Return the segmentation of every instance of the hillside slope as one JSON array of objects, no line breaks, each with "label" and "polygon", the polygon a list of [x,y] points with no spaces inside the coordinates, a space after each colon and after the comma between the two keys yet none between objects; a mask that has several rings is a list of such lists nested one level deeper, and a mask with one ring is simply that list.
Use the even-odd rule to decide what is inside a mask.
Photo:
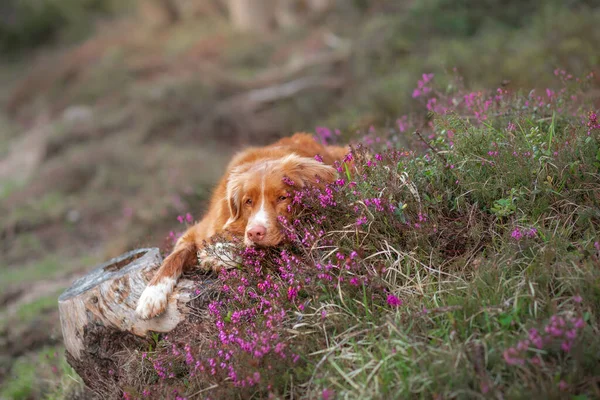
[{"label": "hillside slope", "polygon": [[[356,379],[367,370],[362,394],[382,397],[410,390],[388,382],[406,382],[411,391],[463,393],[465,386],[428,387],[437,371],[411,375],[420,361],[415,349],[441,343],[440,370],[466,362],[465,335],[486,322],[488,331],[483,332],[488,379],[467,370],[461,384],[510,382],[531,372],[494,363],[504,348],[516,345],[519,327],[544,325],[553,306],[558,312],[568,296],[582,296],[587,313],[585,336],[594,331],[594,291],[587,286],[596,276],[588,267],[595,259],[593,235],[597,229],[594,198],[589,192],[598,171],[586,170],[581,181],[571,177],[578,168],[593,168],[592,144],[583,142],[580,154],[564,160],[533,158],[542,172],[527,162],[497,162],[493,143],[518,147],[521,152],[536,152],[546,139],[546,147],[558,146],[557,137],[569,142],[556,151],[573,147],[569,134],[583,141],[590,110],[600,108],[597,75],[586,81],[591,86],[563,107],[553,97],[563,88],[553,73],[558,65],[581,77],[598,66],[598,7],[591,1],[553,2],[483,2],[449,9],[447,0],[417,2],[355,2],[303,27],[261,36],[237,35],[224,20],[200,15],[157,30],[126,14],[87,23],[90,35],[80,42],[65,41],[1,59],[0,68],[0,377],[1,398],[62,398],[82,394],[81,383],[64,362],[56,309],[56,296],[75,278],[99,262],[136,247],[159,246],[167,252],[181,227],[177,216],[200,217],[208,194],[232,152],[247,144],[260,144],[297,130],[313,131],[321,138],[341,143],[363,141],[369,149],[373,171],[361,165],[360,196],[353,199],[348,180],[333,200],[343,208],[363,207],[364,215],[332,214],[341,225],[327,226],[327,232],[342,232],[344,241],[336,244],[345,257],[357,252],[356,266],[374,268],[382,291],[371,298],[351,283],[341,307],[376,307],[378,313],[370,326],[370,310],[341,309],[341,316],[354,312],[357,328],[337,320],[335,293],[310,292],[334,308],[313,309],[327,336],[306,345],[301,368],[275,386],[274,393],[294,392],[313,396],[314,390],[356,391]],[[474,107],[497,107],[483,89],[499,87],[510,97],[520,90],[537,89],[530,100],[526,92],[500,115],[488,113],[483,125],[476,120],[484,111]],[[373,346],[388,337],[401,342],[411,357],[381,362],[393,348]],[[425,73],[434,73],[439,89],[434,100],[414,83]],[[579,265],[582,271],[552,266],[558,275],[546,276],[526,263],[541,263],[544,272],[551,260]],[[570,391],[592,392],[588,373],[565,379]],[[395,209],[383,226],[377,221],[379,199],[391,196]],[[474,170],[475,160],[505,165],[500,172]],[[416,127],[441,155],[419,158],[429,149],[413,131]],[[426,225],[438,232],[404,231],[406,221]],[[560,382],[563,358],[544,369]],[[459,142],[470,129],[480,131],[479,144]],[[389,314],[389,302],[411,307],[411,313]],[[450,131],[456,135],[454,150],[437,139]],[[446,115],[445,97],[451,93],[457,98],[449,107],[458,113]],[[153,394],[182,382],[146,383],[156,385]],[[543,300],[521,303],[512,299],[540,294]],[[395,331],[409,316],[416,329]],[[533,113],[523,102],[539,103],[539,95],[545,104]],[[432,276],[415,274],[418,266],[435,269]],[[298,380],[313,376],[310,387],[296,388]],[[433,312],[417,318],[412,315],[422,305]],[[291,83],[296,92],[281,96],[281,86]],[[351,351],[339,343],[349,344],[354,337],[362,344]],[[398,154],[383,155],[388,139]],[[462,83],[446,72],[454,69],[465,78]],[[520,210],[531,195],[536,206]],[[411,269],[400,270],[398,259],[406,260]],[[340,355],[345,364],[331,364],[332,356]],[[247,102],[259,93],[266,102]],[[521,251],[536,252],[523,262]],[[382,325],[368,336],[361,331]],[[551,220],[561,221],[549,234]],[[131,387],[142,390],[147,387],[135,382]],[[481,133],[490,122],[495,129]],[[383,325],[384,316],[395,324]],[[443,325],[430,325],[445,317]]]}]

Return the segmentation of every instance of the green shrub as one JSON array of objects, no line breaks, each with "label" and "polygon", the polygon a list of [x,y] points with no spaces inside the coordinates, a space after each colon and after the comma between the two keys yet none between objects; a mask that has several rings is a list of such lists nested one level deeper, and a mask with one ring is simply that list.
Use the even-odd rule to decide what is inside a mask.
[{"label": "green shrub", "polygon": [[410,21],[409,31],[418,32],[423,35],[448,35],[460,37],[471,36],[477,33],[483,28],[490,25],[512,28],[519,28],[524,26],[531,20],[532,16],[546,8],[553,8],[560,7],[565,5],[574,9],[594,5],[593,1],[580,0],[565,2],[554,0],[541,1],[537,0],[421,0],[413,3],[410,8]]},{"label": "green shrub", "polygon": [[[600,46],[600,30],[596,29],[600,11],[597,2],[548,2],[543,7],[537,2],[524,1],[518,8],[515,2],[508,2],[506,9],[501,1],[494,2],[501,13],[490,13],[488,22],[482,21],[470,30],[476,30],[476,34],[452,33],[436,20],[438,13],[442,19],[447,13],[436,6],[455,2],[437,1],[414,2],[408,12],[379,14],[368,19],[357,34],[355,28],[347,33],[356,35],[354,55],[351,66],[356,85],[347,90],[339,105],[340,111],[328,119],[329,124],[345,128],[349,122],[355,123],[357,115],[369,118],[367,123],[386,124],[390,117],[415,109],[408,90],[414,78],[424,71],[433,72],[440,76],[456,68],[473,89],[495,87],[504,82],[512,89],[525,88],[543,89],[553,84],[551,72],[559,65],[576,74],[583,74],[599,65],[600,57],[595,49]],[[461,3],[448,13],[474,13],[488,1]],[[500,23],[502,12],[508,12],[512,8],[522,14],[522,21],[514,24]]]}]

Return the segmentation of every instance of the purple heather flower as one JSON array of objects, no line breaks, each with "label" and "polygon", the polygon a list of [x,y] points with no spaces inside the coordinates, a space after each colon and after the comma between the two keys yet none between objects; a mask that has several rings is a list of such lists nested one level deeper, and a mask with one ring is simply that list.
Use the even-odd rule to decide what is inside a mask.
[{"label": "purple heather flower", "polygon": [[519,228],[517,227],[512,231],[511,236],[512,238],[518,241],[522,239],[523,235]]},{"label": "purple heather flower", "polygon": [[335,397],[335,391],[334,391],[330,389],[324,389],[322,392],[322,399],[325,400],[333,400]]},{"label": "purple heather flower", "polygon": [[387,296],[387,303],[389,306],[396,307],[402,305],[402,300],[397,297],[397,296],[391,294]]}]

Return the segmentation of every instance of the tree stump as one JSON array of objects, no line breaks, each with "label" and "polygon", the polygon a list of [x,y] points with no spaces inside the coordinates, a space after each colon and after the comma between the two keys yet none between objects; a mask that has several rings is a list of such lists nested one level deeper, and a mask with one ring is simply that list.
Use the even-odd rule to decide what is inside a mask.
[{"label": "tree stump", "polygon": [[147,346],[148,341],[145,337],[149,331],[160,332],[170,332],[181,322],[185,320],[189,310],[186,304],[191,300],[194,283],[188,280],[180,280],[169,300],[167,310],[161,316],[148,320],[143,320],[137,317],[135,310],[139,297],[155,271],[163,261],[158,248],[144,248],[129,252],[98,266],[85,276],[78,280],[58,298],[61,325],[68,361],[89,387],[96,390],[102,389],[99,385],[107,386],[112,381],[116,381],[119,367],[115,361],[114,354],[120,351],[138,349]]}]

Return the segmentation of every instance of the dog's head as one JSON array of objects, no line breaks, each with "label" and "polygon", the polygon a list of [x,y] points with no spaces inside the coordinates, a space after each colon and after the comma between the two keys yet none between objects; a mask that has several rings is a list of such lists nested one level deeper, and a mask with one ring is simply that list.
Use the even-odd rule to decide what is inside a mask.
[{"label": "dog's head", "polygon": [[244,236],[244,243],[248,246],[275,246],[283,242],[284,236],[279,227],[278,216],[289,217],[288,207],[292,202],[291,193],[292,189],[300,189],[306,186],[323,185],[334,180],[337,174],[334,168],[309,158],[292,154],[281,158],[273,160],[262,160],[238,166],[231,171],[227,184],[226,194],[230,217],[224,226],[229,232]]}]

